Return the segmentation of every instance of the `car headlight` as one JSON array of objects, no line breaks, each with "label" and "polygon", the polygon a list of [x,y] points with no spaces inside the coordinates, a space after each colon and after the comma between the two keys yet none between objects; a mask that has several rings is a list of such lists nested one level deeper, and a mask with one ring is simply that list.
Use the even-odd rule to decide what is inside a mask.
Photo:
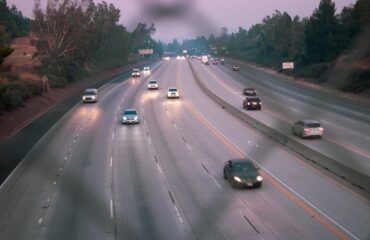
[{"label": "car headlight", "polygon": [[239,176],[235,176],[233,177],[235,181],[240,182],[242,181],[241,178],[237,177]]},{"label": "car headlight", "polygon": [[257,176],[256,180],[260,182],[264,179],[260,176]]},{"label": "car headlight", "polygon": [[127,117],[123,117],[123,120],[127,120]]},{"label": "car headlight", "polygon": [[138,120],[138,119],[137,115],[135,118],[134,116],[134,120]]},{"label": "car headlight", "polygon": [[84,100],[87,98],[84,96],[81,98]]}]

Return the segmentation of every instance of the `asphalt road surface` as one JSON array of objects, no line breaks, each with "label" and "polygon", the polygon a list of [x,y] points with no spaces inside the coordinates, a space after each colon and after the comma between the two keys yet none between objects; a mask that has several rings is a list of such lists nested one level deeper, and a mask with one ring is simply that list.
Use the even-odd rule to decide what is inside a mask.
[{"label": "asphalt road surface", "polygon": [[[99,89],[100,101],[96,104],[78,104],[66,114],[48,131],[23,160],[21,164],[0,188],[0,239],[54,239],[274,239],[370,239],[370,202],[304,163],[304,162],[230,115],[208,98],[198,87],[186,60],[172,60],[153,64],[150,75],[108,83]],[[228,160],[248,157],[260,166],[264,181],[261,189],[233,189],[222,175],[223,164]],[[140,123],[133,125],[121,125],[120,118],[123,109],[135,107],[140,112]],[[178,87],[181,99],[166,99],[167,89],[172,86]],[[146,90],[148,79],[156,79],[159,84],[159,90]],[[202,74],[209,74],[198,68]]]}]

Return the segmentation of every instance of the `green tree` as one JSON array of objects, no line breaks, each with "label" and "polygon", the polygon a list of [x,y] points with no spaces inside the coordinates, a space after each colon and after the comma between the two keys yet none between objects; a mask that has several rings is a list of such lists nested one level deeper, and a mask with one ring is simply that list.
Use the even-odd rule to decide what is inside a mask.
[{"label": "green tree", "polygon": [[321,0],[319,6],[314,11],[313,15],[309,19],[306,25],[305,32],[305,37],[306,59],[309,63],[316,63],[329,61],[334,59],[340,52],[342,43],[338,42],[341,40],[338,37],[339,29],[340,25],[338,20],[335,14],[336,9],[335,7],[335,3],[330,0]]}]

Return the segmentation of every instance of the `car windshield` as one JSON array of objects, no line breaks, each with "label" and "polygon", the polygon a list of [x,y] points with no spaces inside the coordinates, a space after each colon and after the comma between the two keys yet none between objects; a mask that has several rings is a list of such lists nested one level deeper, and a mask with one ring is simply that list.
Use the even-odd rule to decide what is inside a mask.
[{"label": "car windshield", "polygon": [[177,92],[177,89],[169,89],[170,92]]},{"label": "car windshield", "polygon": [[85,91],[84,94],[85,95],[91,96],[92,95],[96,95],[96,92],[92,91]]},{"label": "car windshield", "polygon": [[149,84],[157,84],[157,82],[155,81],[150,81]]},{"label": "car windshield", "polygon": [[122,115],[137,115],[137,112],[132,110],[128,110],[123,112],[125,113]]},{"label": "car windshield", "polygon": [[305,126],[309,128],[317,128],[321,126],[320,123],[306,123]]},{"label": "car windshield", "polygon": [[246,172],[251,173],[256,172],[256,169],[252,163],[247,163],[247,162],[245,163],[234,163],[233,166],[233,171],[236,172]]},{"label": "car windshield", "polygon": [[256,98],[251,98],[253,99],[248,99],[248,102],[260,102],[260,99]]}]

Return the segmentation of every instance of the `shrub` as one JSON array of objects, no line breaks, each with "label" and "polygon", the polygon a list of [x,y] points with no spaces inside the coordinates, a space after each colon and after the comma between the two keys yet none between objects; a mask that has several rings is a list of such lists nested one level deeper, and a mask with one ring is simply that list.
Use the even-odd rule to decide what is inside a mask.
[{"label": "shrub", "polygon": [[364,91],[368,89],[370,89],[370,70],[355,69],[352,73],[349,78],[350,78],[347,82],[342,89],[342,90],[346,92],[350,92],[359,93]]},{"label": "shrub", "polygon": [[5,109],[10,110],[15,108],[21,106],[23,101],[22,94],[19,90],[15,89],[10,89],[8,88],[2,96],[1,99],[2,104]]}]

